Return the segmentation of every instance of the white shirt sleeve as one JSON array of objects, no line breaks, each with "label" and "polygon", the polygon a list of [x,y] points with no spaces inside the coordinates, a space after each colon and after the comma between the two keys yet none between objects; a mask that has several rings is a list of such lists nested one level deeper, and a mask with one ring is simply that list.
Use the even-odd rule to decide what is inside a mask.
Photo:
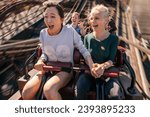
[{"label": "white shirt sleeve", "polygon": [[44,39],[42,35],[43,35],[43,30],[41,30],[39,39],[40,41],[40,46],[42,50],[42,53],[40,59],[43,59],[41,60],[47,61],[48,59],[46,53],[45,55],[44,44]]},{"label": "white shirt sleeve", "polygon": [[73,29],[74,40],[74,44],[75,46],[80,52],[84,58],[84,59],[88,58],[86,57],[91,55],[90,54],[89,52],[84,45],[81,39],[81,36]]}]

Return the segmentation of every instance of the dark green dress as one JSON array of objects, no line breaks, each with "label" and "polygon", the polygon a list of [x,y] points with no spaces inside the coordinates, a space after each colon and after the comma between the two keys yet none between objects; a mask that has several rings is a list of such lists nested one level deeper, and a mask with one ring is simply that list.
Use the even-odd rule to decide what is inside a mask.
[{"label": "dark green dress", "polygon": [[91,54],[92,58],[95,64],[96,63],[102,63],[107,61],[110,60],[113,62],[114,62],[114,59],[117,51],[118,41],[118,37],[116,35],[112,34],[109,35],[107,39],[101,40],[103,41],[96,40],[93,34],[94,33],[89,33],[91,34],[86,35],[84,39],[84,43],[87,49],[88,49]]},{"label": "dark green dress", "polygon": [[[84,43],[87,48],[91,54],[92,58],[95,64],[96,63],[100,63],[100,64],[105,62],[109,60],[111,60],[113,63],[114,61],[117,49],[118,43],[118,38],[116,35],[112,34],[109,35],[108,38],[101,41],[96,40],[92,33],[91,33],[87,35],[86,35],[84,39]],[[87,94],[91,91],[96,90],[96,82],[95,78],[91,75],[86,73],[82,73],[79,78],[76,85],[76,99],[81,100],[89,99]],[[109,80],[105,82],[104,91],[105,100],[106,99],[118,99],[116,100],[120,99],[124,99],[124,94],[122,89],[120,86],[119,81],[118,83],[118,78],[110,78]]]}]

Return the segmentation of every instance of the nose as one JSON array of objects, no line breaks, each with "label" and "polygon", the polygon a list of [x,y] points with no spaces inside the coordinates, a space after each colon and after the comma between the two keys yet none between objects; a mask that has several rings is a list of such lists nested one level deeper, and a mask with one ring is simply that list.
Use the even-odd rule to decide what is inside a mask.
[{"label": "nose", "polygon": [[52,20],[53,19],[49,18],[47,20],[48,23],[52,22]]}]

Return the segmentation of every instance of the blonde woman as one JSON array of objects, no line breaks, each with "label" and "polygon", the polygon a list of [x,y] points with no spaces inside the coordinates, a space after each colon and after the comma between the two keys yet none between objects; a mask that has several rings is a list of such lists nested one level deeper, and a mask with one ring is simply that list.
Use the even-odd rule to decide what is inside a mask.
[{"label": "blonde woman", "polygon": [[[77,93],[77,95],[76,93],[77,99],[88,99],[87,94],[89,91],[94,89],[95,91],[95,79],[97,78],[101,78],[101,77],[106,69],[110,69],[113,65],[113,64],[117,50],[118,42],[118,38],[116,35],[112,34],[110,34],[108,26],[109,20],[109,12],[108,8],[103,5],[96,5],[91,11],[90,15],[90,19],[89,19],[91,27],[92,27],[93,31],[92,33],[86,35],[84,39],[85,42],[84,43],[87,48],[91,54],[93,60],[95,64],[94,63],[93,70],[92,68],[94,74],[90,75],[85,73],[81,75],[77,83],[77,90],[76,88]],[[109,79],[105,84],[105,95],[106,99],[123,99],[123,94],[117,78],[112,78],[114,79]]]}]

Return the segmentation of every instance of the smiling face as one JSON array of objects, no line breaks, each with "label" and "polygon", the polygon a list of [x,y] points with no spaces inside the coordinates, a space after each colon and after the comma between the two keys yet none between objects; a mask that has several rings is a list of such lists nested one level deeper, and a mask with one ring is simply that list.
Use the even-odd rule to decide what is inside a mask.
[{"label": "smiling face", "polygon": [[75,12],[75,14],[74,12],[71,18],[72,23],[75,25],[77,25],[79,21],[79,14]]},{"label": "smiling face", "polygon": [[99,30],[104,31],[106,27],[108,24],[109,20],[109,16],[105,9],[101,9],[104,8],[102,6],[98,6],[98,8],[96,8],[92,9],[91,13],[90,14],[90,19],[89,19],[91,27],[92,27],[93,31],[101,31]]},{"label": "smiling face", "polygon": [[100,13],[91,13],[90,19],[90,23],[93,30],[94,31],[101,30],[105,30],[106,21],[106,17],[105,19]]},{"label": "smiling face", "polygon": [[54,7],[49,7],[45,10],[44,15],[44,21],[45,23],[48,28],[48,32],[50,35],[54,35],[58,34],[61,30],[63,22],[63,18],[61,18],[59,14],[57,9]]}]

